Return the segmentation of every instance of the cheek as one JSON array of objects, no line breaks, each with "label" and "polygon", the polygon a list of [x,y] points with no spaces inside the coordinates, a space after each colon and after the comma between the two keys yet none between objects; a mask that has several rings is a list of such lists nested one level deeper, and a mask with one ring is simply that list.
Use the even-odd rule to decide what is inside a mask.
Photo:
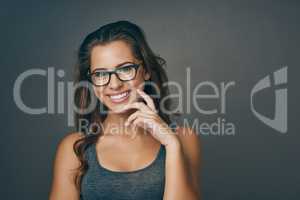
[{"label": "cheek", "polygon": [[133,80],[129,82],[128,83],[129,88],[134,89],[134,90],[139,89],[143,90],[144,86],[144,80],[143,79],[139,80],[135,79],[137,80]]},{"label": "cheek", "polygon": [[134,80],[128,82],[129,87],[135,89],[141,89],[141,91],[144,87],[144,83],[145,83],[142,73],[142,71],[139,71]]}]

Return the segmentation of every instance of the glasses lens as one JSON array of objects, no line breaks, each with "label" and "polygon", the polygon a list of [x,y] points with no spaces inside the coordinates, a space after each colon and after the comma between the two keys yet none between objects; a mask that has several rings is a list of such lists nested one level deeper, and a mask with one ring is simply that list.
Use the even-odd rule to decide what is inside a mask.
[{"label": "glasses lens", "polygon": [[121,80],[125,80],[124,81],[133,79],[135,77],[136,71],[135,65],[126,65],[128,66],[124,66],[120,68],[118,68],[116,72]]},{"label": "glasses lens", "polygon": [[104,85],[108,83],[109,79],[109,74],[108,72],[104,72],[98,71],[99,72],[95,72],[92,76],[92,80],[95,85]]}]

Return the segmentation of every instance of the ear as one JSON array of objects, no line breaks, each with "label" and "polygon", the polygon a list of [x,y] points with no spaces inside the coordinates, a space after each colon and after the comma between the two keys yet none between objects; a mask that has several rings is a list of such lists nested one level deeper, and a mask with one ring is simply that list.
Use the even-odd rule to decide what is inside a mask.
[{"label": "ear", "polygon": [[150,73],[145,70],[144,69],[143,76],[144,80],[149,80],[151,76]]}]

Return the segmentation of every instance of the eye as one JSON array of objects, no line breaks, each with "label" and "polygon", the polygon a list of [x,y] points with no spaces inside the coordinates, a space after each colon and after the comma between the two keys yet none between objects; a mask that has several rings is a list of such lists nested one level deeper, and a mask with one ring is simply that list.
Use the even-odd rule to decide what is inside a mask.
[{"label": "eye", "polygon": [[95,77],[104,77],[108,76],[109,73],[108,72],[100,71],[96,71],[94,74]]},{"label": "eye", "polygon": [[134,67],[134,65],[132,64],[130,65],[124,66],[117,69],[119,70],[116,70],[120,73],[126,73],[131,72]]}]

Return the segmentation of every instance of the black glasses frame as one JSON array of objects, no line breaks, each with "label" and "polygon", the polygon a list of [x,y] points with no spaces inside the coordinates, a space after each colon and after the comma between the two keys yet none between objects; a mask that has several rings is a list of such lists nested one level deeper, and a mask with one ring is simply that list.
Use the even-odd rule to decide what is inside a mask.
[{"label": "black glasses frame", "polygon": [[[117,72],[117,71],[123,67],[128,67],[128,65],[123,66],[116,68],[112,70],[99,70],[95,69],[91,74],[89,69],[88,71],[87,74],[89,80],[93,85],[101,87],[99,86],[105,86],[109,84],[111,79],[111,75],[113,74],[117,75],[116,76],[119,80],[124,82],[129,81],[135,79],[138,69],[142,63],[131,63],[129,66],[133,67],[135,69],[135,73],[133,77],[134,78],[132,78],[128,80],[124,80],[120,78]],[[93,81],[92,76],[98,72],[100,71],[106,71],[104,72],[109,73],[109,78],[106,84],[100,85],[95,84]]]}]

